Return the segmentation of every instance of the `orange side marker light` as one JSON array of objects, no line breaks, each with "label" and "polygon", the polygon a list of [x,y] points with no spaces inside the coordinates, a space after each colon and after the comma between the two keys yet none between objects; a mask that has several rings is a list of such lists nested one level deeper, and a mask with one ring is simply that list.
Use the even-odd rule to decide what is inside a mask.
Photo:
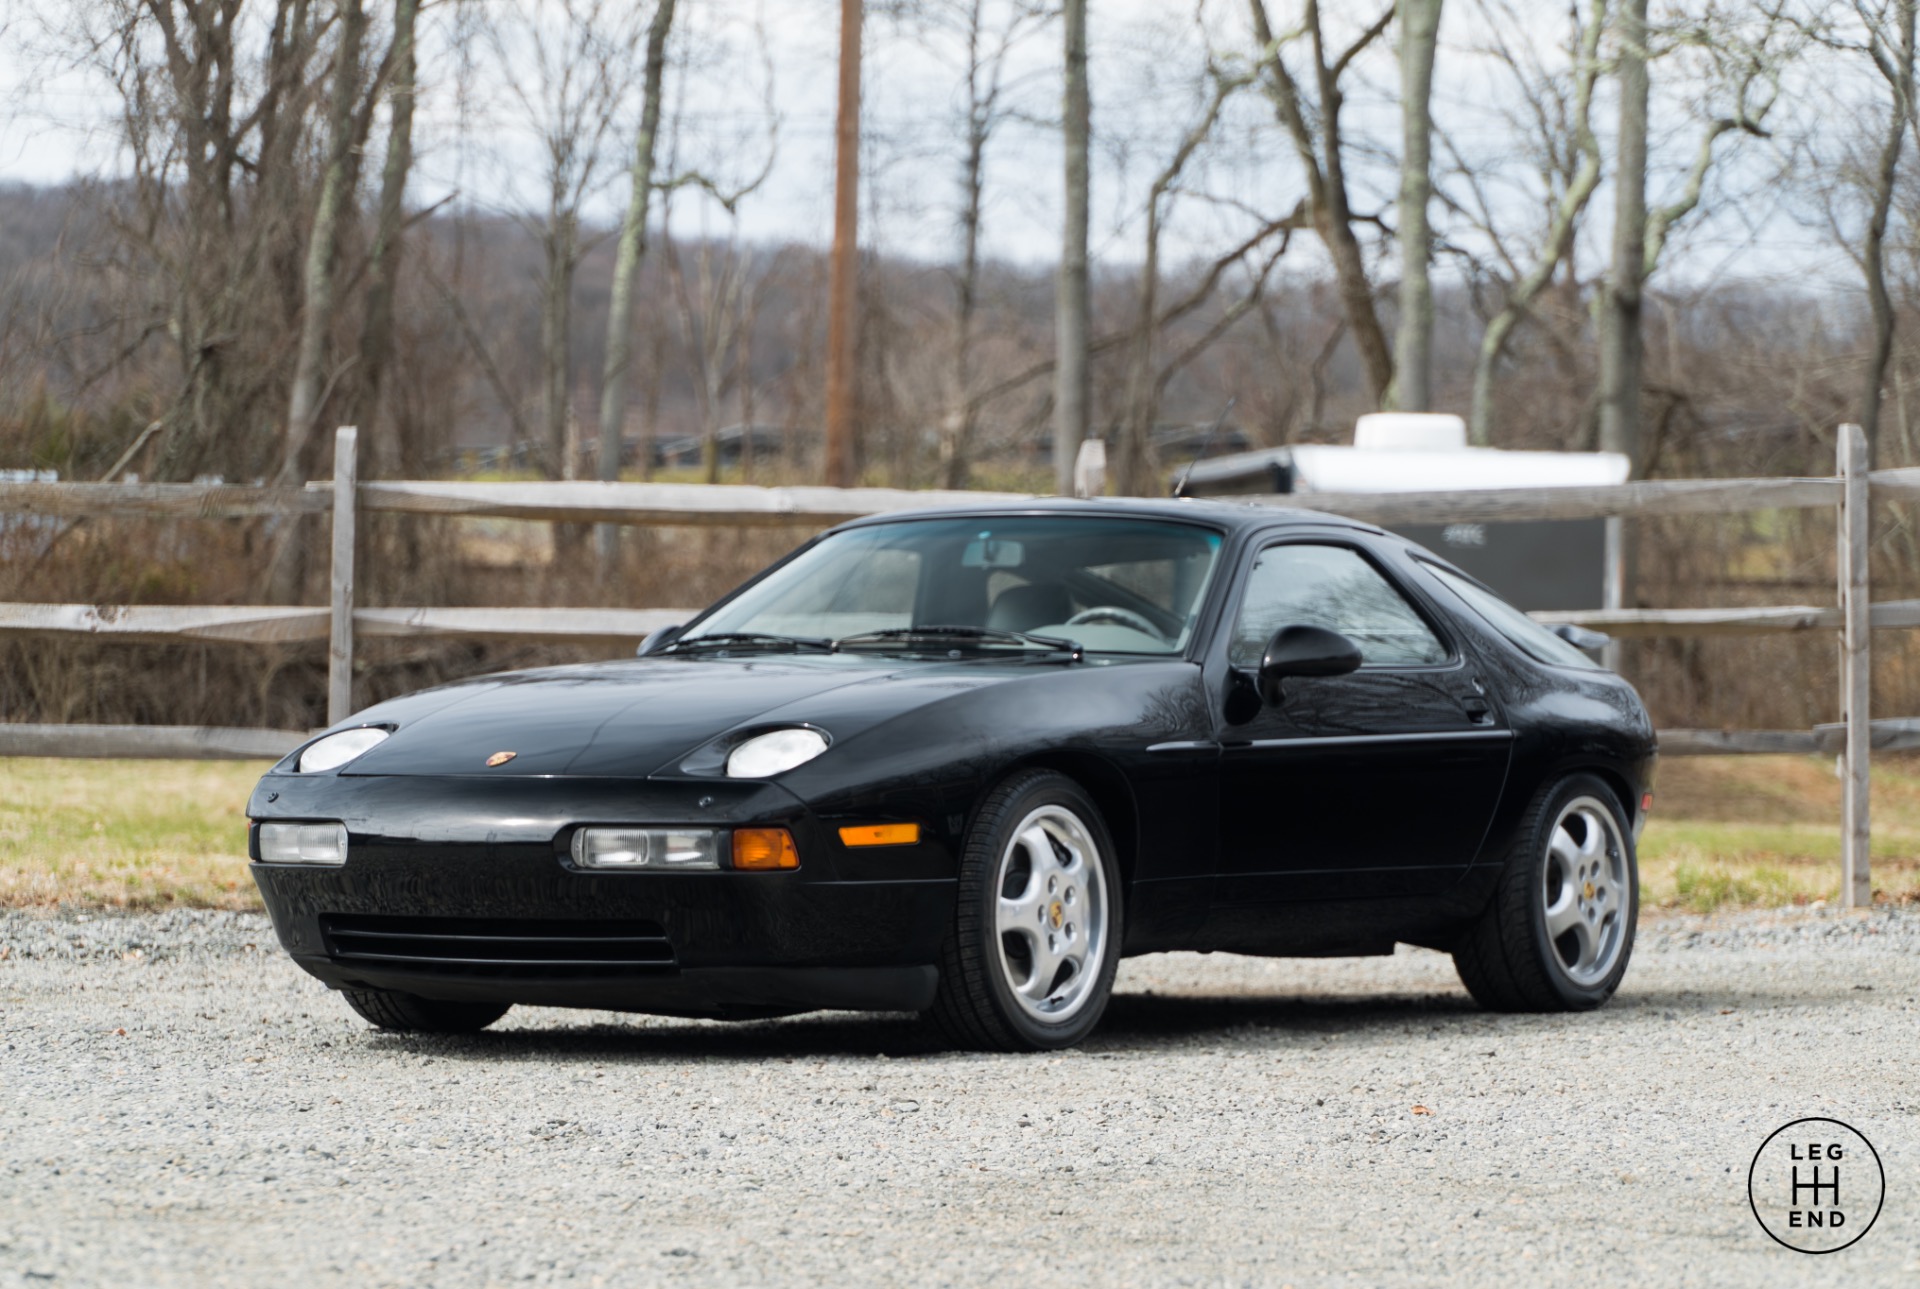
[{"label": "orange side marker light", "polygon": [[842,843],[849,847],[876,847],[910,845],[917,844],[920,839],[920,825],[909,823],[905,824],[880,824],[841,827],[838,831]]}]

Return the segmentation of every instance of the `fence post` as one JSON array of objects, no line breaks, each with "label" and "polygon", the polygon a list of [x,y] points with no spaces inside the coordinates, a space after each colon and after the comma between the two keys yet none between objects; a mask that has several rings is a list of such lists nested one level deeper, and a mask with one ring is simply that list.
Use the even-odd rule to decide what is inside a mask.
[{"label": "fence post", "polygon": [[357,469],[356,461],[357,427],[343,426],[337,430],[335,447],[332,521],[331,618],[328,670],[328,724],[343,721],[353,710],[352,685]]},{"label": "fence post", "polygon": [[1842,718],[1845,723],[1845,751],[1841,762],[1843,790],[1841,906],[1863,909],[1871,904],[1870,856],[1871,642],[1869,576],[1870,506],[1868,445],[1861,426],[1850,424],[1840,427],[1837,452],[1842,488],[1838,540],[1839,592],[1843,623],[1840,673]]}]

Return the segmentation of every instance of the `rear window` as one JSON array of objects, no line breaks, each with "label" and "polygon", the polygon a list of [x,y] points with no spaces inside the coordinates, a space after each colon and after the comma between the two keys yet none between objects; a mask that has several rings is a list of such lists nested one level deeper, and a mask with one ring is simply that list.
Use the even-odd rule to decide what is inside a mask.
[{"label": "rear window", "polygon": [[1444,568],[1422,561],[1425,570],[1461,598],[1496,631],[1532,658],[1545,664],[1600,670],[1605,669],[1580,650],[1482,586]]}]

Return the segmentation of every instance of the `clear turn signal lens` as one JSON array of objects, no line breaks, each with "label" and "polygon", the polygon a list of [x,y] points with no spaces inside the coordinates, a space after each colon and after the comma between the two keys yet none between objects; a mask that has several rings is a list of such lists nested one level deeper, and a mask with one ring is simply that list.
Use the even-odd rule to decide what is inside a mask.
[{"label": "clear turn signal lens", "polygon": [[258,846],[262,863],[340,866],[347,862],[348,832],[343,823],[286,823],[264,822],[258,826]]},{"label": "clear turn signal lens", "polygon": [[725,834],[713,830],[593,827],[577,829],[571,841],[571,856],[578,868],[598,871],[663,870],[714,870],[720,868]]}]

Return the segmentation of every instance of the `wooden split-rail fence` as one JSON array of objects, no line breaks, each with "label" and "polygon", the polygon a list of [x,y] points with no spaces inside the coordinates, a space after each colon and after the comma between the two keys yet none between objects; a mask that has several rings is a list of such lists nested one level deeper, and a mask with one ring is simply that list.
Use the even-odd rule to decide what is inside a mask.
[{"label": "wooden split-rail fence", "polygon": [[[324,607],[142,606],[0,603],[0,632],[53,637],[284,645],[328,641],[330,722],[352,712],[352,658],[357,637],[472,637],[630,646],[658,627],[686,620],[694,609],[356,608],[354,590],[357,515],[383,513],[607,524],[817,528],[874,513],[1022,498],[1013,494],[850,488],[583,482],[358,481],[357,432],[345,426],[337,432],[334,480],[288,489],[201,484],[0,482],[0,514],[67,520],[92,517],[226,518],[332,514],[331,603]],[[1638,481],[1606,486],[1401,493],[1303,493],[1235,498],[1251,504],[1309,508],[1386,525],[1731,514],[1774,509],[1832,509],[1837,518],[1838,576],[1834,603],[1737,608],[1601,609],[1534,614],[1543,623],[1579,623],[1619,638],[1833,631],[1841,648],[1838,721],[1808,730],[1664,730],[1659,735],[1662,755],[1837,753],[1843,782],[1842,903],[1869,904],[1869,772],[1872,750],[1920,749],[1920,719],[1870,719],[1871,632],[1920,628],[1920,600],[1871,603],[1868,570],[1869,515],[1874,500],[1920,501],[1920,468],[1868,471],[1864,434],[1848,425],[1839,433],[1837,471],[1830,477]],[[308,737],[308,732],[225,728],[0,723],[0,756],[244,759],[278,757]]]}]

